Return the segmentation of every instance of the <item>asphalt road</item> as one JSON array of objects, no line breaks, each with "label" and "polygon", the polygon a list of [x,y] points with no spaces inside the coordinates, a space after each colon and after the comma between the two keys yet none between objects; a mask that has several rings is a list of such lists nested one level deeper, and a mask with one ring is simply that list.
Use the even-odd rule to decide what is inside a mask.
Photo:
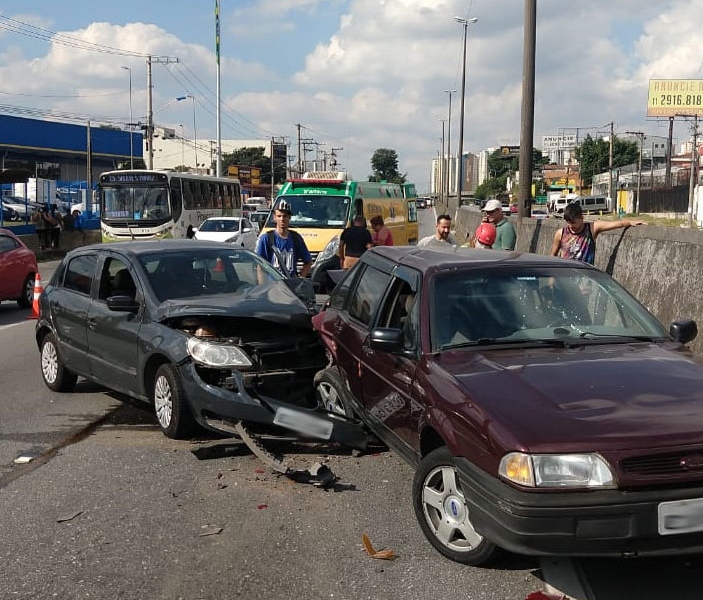
[{"label": "asphalt road", "polygon": [[[238,441],[206,436],[184,441],[166,439],[157,428],[151,409],[82,381],[72,395],[50,392],[41,381],[32,320],[12,303],[1,303],[0,318],[0,598],[52,598],[195,599],[199,598],[316,599],[423,599],[440,596],[487,600],[521,600],[536,592],[585,600],[648,600],[700,598],[701,557],[672,559],[606,560],[534,559],[507,554],[489,568],[467,568],[442,558],[423,537],[411,507],[411,468],[384,448],[358,456],[339,446],[285,441],[274,445],[298,468],[319,461],[329,466],[340,479],[331,490],[293,481],[271,472]],[[361,545],[364,532],[377,549],[392,550],[397,558],[389,561],[370,558]],[[42,278],[46,281],[56,264],[41,265]],[[433,211],[422,211],[423,234]],[[33,457],[27,465],[13,463],[18,456]]]}]

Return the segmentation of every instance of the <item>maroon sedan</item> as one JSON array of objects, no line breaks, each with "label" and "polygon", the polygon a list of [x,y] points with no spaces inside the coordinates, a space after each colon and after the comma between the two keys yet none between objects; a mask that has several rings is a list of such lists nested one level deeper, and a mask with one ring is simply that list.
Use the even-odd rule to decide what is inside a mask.
[{"label": "maroon sedan", "polygon": [[668,331],[609,275],[581,262],[548,257],[486,250],[379,247],[367,252],[333,290],[325,307],[313,320],[334,362],[315,377],[320,399],[329,411],[361,420],[385,443],[416,468],[412,489],[415,513],[427,538],[442,554],[463,564],[486,564],[500,548],[528,555],[631,556],[703,552],[703,363],[685,346],[698,334],[695,321],[673,322]]},{"label": "maroon sedan", "polygon": [[6,229],[0,229],[0,300],[16,300],[20,307],[27,308],[32,306],[35,277],[38,271],[36,257],[33,251],[28,248],[15,234]]}]

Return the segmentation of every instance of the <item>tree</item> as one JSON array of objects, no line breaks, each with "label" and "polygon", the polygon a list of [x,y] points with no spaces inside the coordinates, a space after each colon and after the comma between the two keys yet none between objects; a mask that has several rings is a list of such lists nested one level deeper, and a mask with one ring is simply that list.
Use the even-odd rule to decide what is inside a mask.
[{"label": "tree", "polygon": [[369,181],[386,181],[392,183],[406,183],[406,174],[400,174],[398,170],[398,157],[396,151],[392,149],[379,148],[374,153],[371,159],[371,163],[373,174],[369,176]]},{"label": "tree", "polygon": [[[609,171],[609,158],[610,144],[602,138],[593,139],[589,134],[576,150],[576,157],[580,165],[581,180],[586,187],[590,186],[594,175]],[[637,162],[639,155],[639,146],[634,142],[629,142],[615,137],[613,143],[613,168],[619,167]]]},{"label": "tree", "polygon": [[[480,199],[490,198],[506,192],[507,180],[509,176],[519,170],[519,156],[510,155],[503,154],[501,149],[496,149],[488,158],[488,171],[490,176],[476,189],[475,196]],[[533,165],[537,168],[549,161],[543,157],[542,152],[537,149],[533,149]]]},{"label": "tree", "polygon": [[236,150],[229,154],[222,155],[222,164],[223,172],[227,172],[229,166],[243,166],[254,167],[260,169],[262,182],[270,182],[271,178],[271,158],[264,155],[265,147],[247,147]]}]

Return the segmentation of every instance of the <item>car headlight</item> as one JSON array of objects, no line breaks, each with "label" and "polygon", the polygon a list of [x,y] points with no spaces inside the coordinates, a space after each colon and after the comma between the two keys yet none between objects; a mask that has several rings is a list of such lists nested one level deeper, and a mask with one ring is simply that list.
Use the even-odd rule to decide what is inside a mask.
[{"label": "car headlight", "polygon": [[315,264],[321,263],[326,260],[337,254],[339,246],[339,236],[334,236],[327,244],[324,248],[318,255],[315,261]]},{"label": "car headlight", "polygon": [[193,360],[206,366],[219,368],[234,367],[241,369],[250,368],[253,364],[249,358],[241,349],[236,346],[225,344],[210,342],[196,337],[192,337],[187,340],[187,350]]},{"label": "car headlight", "polygon": [[499,468],[499,475],[511,482],[524,487],[551,488],[612,488],[616,487],[615,477],[606,461],[599,454],[532,455],[520,452],[512,452],[502,458]]},{"label": "car headlight", "polygon": [[237,242],[239,237],[239,233],[236,233],[231,237],[224,241],[227,243],[232,243]]}]

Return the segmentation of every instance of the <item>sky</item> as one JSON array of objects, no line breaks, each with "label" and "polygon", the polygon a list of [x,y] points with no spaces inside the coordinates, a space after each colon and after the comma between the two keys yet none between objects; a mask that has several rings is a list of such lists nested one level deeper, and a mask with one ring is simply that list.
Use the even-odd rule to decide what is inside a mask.
[{"label": "sky", "polygon": [[[464,152],[520,144],[524,3],[517,0],[220,0],[220,139],[281,139],[289,144],[289,153],[298,161],[298,138],[307,141],[307,160],[335,152],[339,168],[362,180],[372,173],[371,158],[377,148],[396,150],[399,170],[423,192],[429,191],[431,162],[449,142],[452,156],[457,154],[462,81],[463,27],[454,17],[478,20],[467,26],[464,108]],[[152,72],[154,123],[172,128],[188,139],[217,139],[217,67],[215,49],[215,0],[197,0],[94,2],[5,0],[0,7],[0,112],[19,116],[127,126],[147,119],[146,57],[154,57]],[[646,118],[648,79],[703,79],[703,31],[699,0],[592,0],[588,2],[537,0],[534,146],[540,148],[543,135],[607,135],[612,121],[616,135],[631,131],[667,136],[669,121]],[[691,124],[677,119],[674,140],[680,143],[690,138]]]}]

